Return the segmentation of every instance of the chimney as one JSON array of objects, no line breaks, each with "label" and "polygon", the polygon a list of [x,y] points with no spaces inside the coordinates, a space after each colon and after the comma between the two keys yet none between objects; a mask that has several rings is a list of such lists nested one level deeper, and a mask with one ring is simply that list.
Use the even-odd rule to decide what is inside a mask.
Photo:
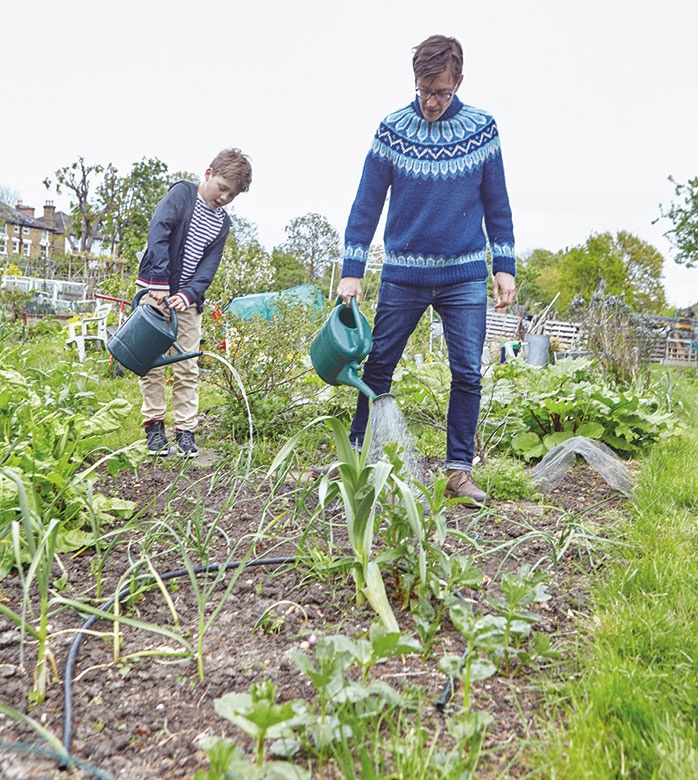
[{"label": "chimney", "polygon": [[55,215],[55,206],[53,202],[49,200],[44,204],[43,211],[43,216],[42,221],[51,227],[55,227],[56,222]]},{"label": "chimney", "polygon": [[35,211],[34,207],[27,206],[23,205],[22,201],[18,201],[16,206],[16,210],[23,214],[32,218],[34,217],[34,211]]}]

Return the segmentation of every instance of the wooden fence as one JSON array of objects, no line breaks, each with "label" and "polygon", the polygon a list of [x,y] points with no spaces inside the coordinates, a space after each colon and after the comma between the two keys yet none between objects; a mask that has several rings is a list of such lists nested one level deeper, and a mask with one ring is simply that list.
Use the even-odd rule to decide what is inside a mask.
[{"label": "wooden fence", "polygon": [[[658,332],[657,340],[651,360],[657,363],[681,365],[698,365],[698,323],[695,318],[673,318],[651,317]],[[543,326],[543,332],[551,336],[552,346],[557,351],[585,350],[585,341],[582,323],[557,320],[547,320]],[[517,340],[523,336],[520,319],[517,315],[495,312],[487,312],[487,341],[496,341]],[[526,322],[522,326],[525,332]]]}]

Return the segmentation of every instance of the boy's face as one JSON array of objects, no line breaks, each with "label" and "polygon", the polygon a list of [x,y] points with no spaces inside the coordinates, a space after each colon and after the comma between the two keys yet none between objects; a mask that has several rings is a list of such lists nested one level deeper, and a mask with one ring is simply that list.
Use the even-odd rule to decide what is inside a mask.
[{"label": "boy's face", "polygon": [[213,175],[210,168],[205,171],[205,180],[199,186],[199,193],[210,208],[214,209],[228,205],[238,193],[236,191],[234,182],[219,175]]}]

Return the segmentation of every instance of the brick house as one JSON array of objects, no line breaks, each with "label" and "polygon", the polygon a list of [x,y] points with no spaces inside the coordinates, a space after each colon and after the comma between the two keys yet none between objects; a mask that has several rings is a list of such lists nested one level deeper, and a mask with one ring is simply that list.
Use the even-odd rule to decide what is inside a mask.
[{"label": "brick house", "polygon": [[[43,208],[43,216],[35,217],[35,208],[18,202],[14,208],[0,201],[0,266],[14,259],[14,263],[21,264],[23,258],[31,260],[44,260],[55,259],[60,256],[74,254],[79,251],[79,240],[74,233],[69,215],[63,212],[57,211],[52,201],[47,201]],[[92,244],[91,255],[103,256],[111,254],[105,246],[98,236]]]},{"label": "brick house", "polygon": [[[15,208],[0,202],[0,256],[3,260],[13,258],[47,259],[56,253],[55,207],[50,205],[54,215],[53,224],[34,217],[34,208],[24,206],[20,201]],[[63,247],[62,236],[58,246]]]}]

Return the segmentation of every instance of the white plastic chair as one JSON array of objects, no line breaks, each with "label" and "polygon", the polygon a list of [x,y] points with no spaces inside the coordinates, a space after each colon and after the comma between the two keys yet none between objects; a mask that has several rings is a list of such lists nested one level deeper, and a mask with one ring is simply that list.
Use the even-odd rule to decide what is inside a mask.
[{"label": "white plastic chair", "polygon": [[100,349],[105,349],[109,335],[107,331],[107,319],[111,309],[111,303],[101,303],[96,306],[94,315],[84,318],[79,322],[68,323],[69,335],[65,345],[75,344],[78,351],[79,361],[84,362],[86,355],[86,342],[96,342]]}]

